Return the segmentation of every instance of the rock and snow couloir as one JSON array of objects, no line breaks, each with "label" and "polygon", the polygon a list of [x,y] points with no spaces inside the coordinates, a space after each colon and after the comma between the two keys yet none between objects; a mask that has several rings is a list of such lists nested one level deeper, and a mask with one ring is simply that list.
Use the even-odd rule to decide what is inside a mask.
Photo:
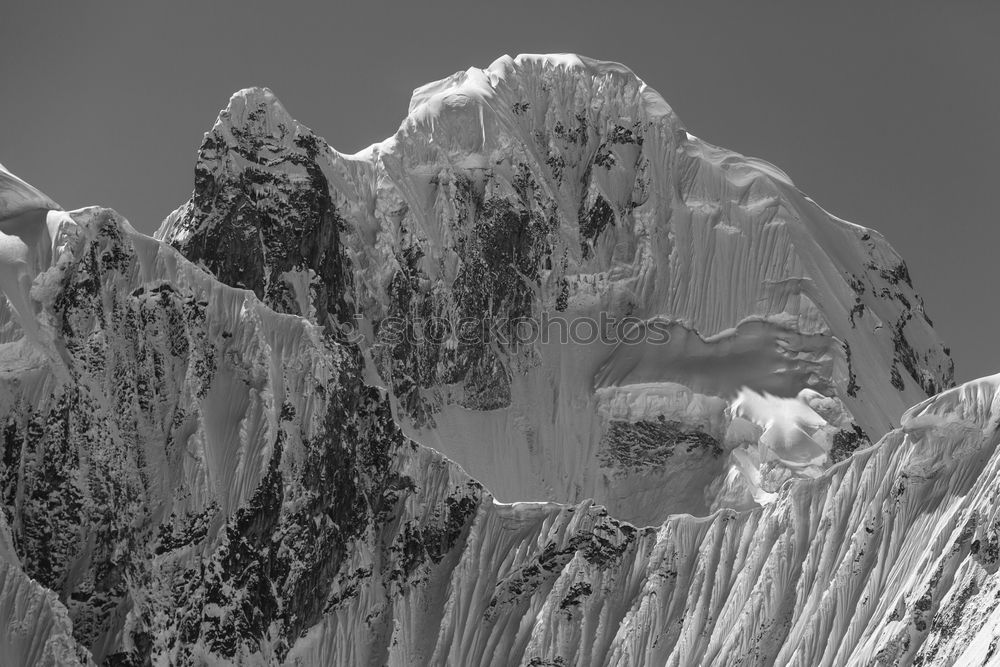
[{"label": "rock and snow couloir", "polygon": [[[237,92],[200,148],[193,199],[169,216],[153,241],[106,208],[65,211],[5,170],[0,175],[0,405],[3,415],[0,613],[38,621],[0,626],[0,658],[26,664],[395,664],[672,664],[983,664],[995,661],[1000,527],[996,506],[1000,378],[987,378],[926,398],[951,384],[950,362],[931,328],[901,260],[877,233],[828,216],[773,166],[710,146],[689,134],[659,96],[622,66],[566,56],[520,56],[419,88],[398,134],[354,156],[341,155],[291,117],[268,90]],[[666,345],[400,341],[386,332],[390,318],[435,316],[453,320],[482,311],[508,322],[552,312],[571,320],[607,313],[670,331]],[[362,337],[345,341],[342,329],[356,323]]]}]

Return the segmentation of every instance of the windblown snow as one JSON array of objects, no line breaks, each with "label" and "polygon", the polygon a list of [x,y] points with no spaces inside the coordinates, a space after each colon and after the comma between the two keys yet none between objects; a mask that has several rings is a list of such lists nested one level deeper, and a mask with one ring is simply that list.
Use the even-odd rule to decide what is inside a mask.
[{"label": "windblown snow", "polygon": [[[63,211],[36,189],[0,169],[0,403],[5,418],[0,479],[0,664],[343,665],[710,665],[997,664],[1000,520],[994,501],[1000,482],[998,376],[952,388],[951,365],[901,259],[878,233],[827,215],[774,166],[712,146],[690,134],[661,97],[622,65],[564,55],[506,57],[417,89],[397,135],[354,155],[342,155],[293,118],[266,88],[236,92],[199,148],[193,196],[147,238],[108,208]],[[608,320],[629,325],[592,340],[581,324]],[[518,326],[548,321],[555,336],[522,338]],[[455,322],[490,322],[479,337],[466,338]]]}]

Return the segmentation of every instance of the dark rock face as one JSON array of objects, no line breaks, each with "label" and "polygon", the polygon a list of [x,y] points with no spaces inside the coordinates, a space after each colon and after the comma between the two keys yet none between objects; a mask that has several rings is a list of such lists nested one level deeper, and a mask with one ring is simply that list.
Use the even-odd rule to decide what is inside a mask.
[{"label": "dark rock face", "polygon": [[601,453],[602,462],[607,466],[622,469],[662,468],[674,454],[693,454],[719,458],[723,452],[718,441],[711,436],[679,422],[661,417],[654,421],[625,422],[612,421],[606,434]]},{"label": "dark rock face", "polygon": [[[200,147],[192,198],[178,222],[177,231],[198,230],[199,234],[173,239],[173,244],[189,259],[206,267],[224,283],[251,290],[276,311],[304,315],[299,304],[305,301],[315,308],[315,320],[332,326],[351,321],[352,311],[344,297],[349,294],[350,274],[340,241],[343,221],[332,198],[330,185],[319,163],[330,147],[308,129],[298,125],[285,113],[273,128],[265,123],[275,102],[249,101],[253,109],[208,133]],[[304,284],[296,285],[288,277],[290,271],[300,275]],[[233,169],[228,160],[237,158],[242,167]],[[308,294],[296,295],[296,286]]]},{"label": "dark rock face", "polygon": [[[866,292],[876,299],[897,302],[901,308],[899,316],[891,325],[892,364],[889,370],[891,386],[900,392],[906,388],[903,377],[904,371],[926,395],[930,396],[954,386],[954,366],[948,348],[943,348],[946,363],[935,368],[927,352],[918,353],[912,341],[918,336],[918,324],[932,324],[920,296],[913,293],[913,286],[907,265],[902,259],[875,257],[875,245],[869,233],[864,233],[860,239],[866,244],[872,257],[866,264],[867,280],[855,275],[851,275],[850,284],[856,295],[855,304],[850,313],[851,324],[855,327],[866,312]],[[904,295],[905,290],[911,293],[910,299]]]},{"label": "dark rock face", "polygon": [[871,445],[870,440],[861,427],[854,423],[851,429],[845,429],[840,431],[834,436],[833,447],[830,452],[830,457],[833,462],[838,462],[843,460],[850,456],[857,449]]},{"label": "dark rock face", "polygon": [[[510,379],[519,359],[529,363],[533,352],[519,343],[516,326],[537,313],[536,299],[541,285],[540,267],[550,263],[556,222],[526,200],[494,195],[484,198],[481,189],[468,176],[458,171],[435,185],[451,195],[456,216],[451,229],[459,268],[452,284],[434,283],[419,264],[425,253],[420,244],[409,245],[397,254],[398,267],[388,288],[389,304],[385,318],[377,321],[373,353],[382,376],[392,380],[394,391],[405,408],[419,423],[432,424],[436,401],[422,397],[420,390],[458,383],[465,390],[459,404],[472,409],[487,410],[505,407],[510,403]],[[413,329],[414,321],[434,324],[420,333]]]}]

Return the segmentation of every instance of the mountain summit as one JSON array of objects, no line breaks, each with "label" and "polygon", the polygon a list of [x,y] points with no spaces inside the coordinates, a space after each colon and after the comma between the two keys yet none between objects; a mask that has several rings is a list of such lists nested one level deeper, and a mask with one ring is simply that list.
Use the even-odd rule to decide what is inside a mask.
[{"label": "mountain summit", "polygon": [[83,665],[718,665],[985,664],[994,659],[997,628],[1000,378],[987,378],[952,388],[951,364],[899,257],[877,232],[837,219],[806,198],[777,167],[715,147],[690,134],[662,98],[622,65],[559,55],[506,57],[417,89],[397,134],[354,155],[342,155],[289,114],[269,89],[236,92],[199,148],[193,194],[149,239],[108,208],[64,211],[37,190],[0,169],[0,407],[5,420],[0,475],[0,664]]}]

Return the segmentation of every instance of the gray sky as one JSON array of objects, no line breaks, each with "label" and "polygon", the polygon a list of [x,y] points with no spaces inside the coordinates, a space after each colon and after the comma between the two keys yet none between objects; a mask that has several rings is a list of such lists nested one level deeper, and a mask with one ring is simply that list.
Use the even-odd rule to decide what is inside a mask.
[{"label": "gray sky", "polygon": [[994,263],[1000,252],[1000,219],[993,204],[1000,168],[1000,2],[748,2],[744,0],[685,2],[444,2],[412,1],[392,3],[163,2],[6,3],[0,26],[0,162],[68,208],[98,203],[118,209],[140,230],[151,233],[166,214],[190,196],[196,147],[233,90],[252,85],[270,86],[293,115],[343,151],[353,151],[391,135],[404,117],[412,88],[471,66],[486,66],[502,53],[571,52],[625,63],[663,95],[693,133],[713,143],[771,161],[788,173],[800,188],[837,216],[881,230],[907,261],[937,329],[952,348],[960,380],[1000,371],[1000,304],[995,298]]}]

